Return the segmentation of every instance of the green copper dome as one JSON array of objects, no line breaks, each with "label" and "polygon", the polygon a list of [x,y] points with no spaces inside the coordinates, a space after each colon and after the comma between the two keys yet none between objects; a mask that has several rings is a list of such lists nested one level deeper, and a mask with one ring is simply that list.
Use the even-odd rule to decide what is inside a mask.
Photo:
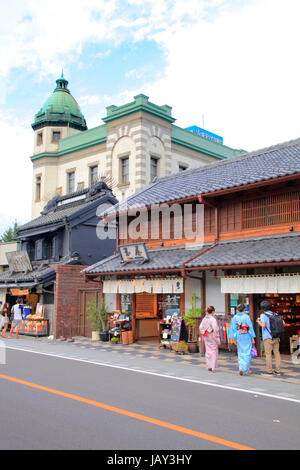
[{"label": "green copper dome", "polygon": [[81,130],[86,130],[87,128],[85,118],[81,112],[78,104],[71,94],[68,88],[68,81],[64,78],[63,75],[55,81],[57,85],[52,94],[35,116],[35,120],[32,126],[34,130],[46,126],[44,125],[59,126],[66,126]]}]

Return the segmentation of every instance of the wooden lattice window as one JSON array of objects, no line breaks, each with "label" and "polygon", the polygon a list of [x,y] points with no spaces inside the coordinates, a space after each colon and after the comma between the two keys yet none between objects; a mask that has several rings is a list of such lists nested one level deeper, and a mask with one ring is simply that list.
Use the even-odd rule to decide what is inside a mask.
[{"label": "wooden lattice window", "polygon": [[258,199],[242,202],[242,228],[247,229],[266,226],[295,223],[300,221],[300,191],[299,191],[270,195]]},{"label": "wooden lattice window", "polygon": [[140,293],[136,295],[136,318],[143,318],[148,317],[155,316],[157,312],[157,296],[156,294],[144,293]]}]

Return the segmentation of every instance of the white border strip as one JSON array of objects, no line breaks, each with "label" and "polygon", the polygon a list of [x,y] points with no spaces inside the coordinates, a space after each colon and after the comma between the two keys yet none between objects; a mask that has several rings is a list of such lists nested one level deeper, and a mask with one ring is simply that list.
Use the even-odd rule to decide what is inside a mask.
[{"label": "white border strip", "polygon": [[124,370],[132,372],[140,373],[154,376],[187,382],[219,388],[234,391],[246,393],[257,396],[261,396],[286,401],[297,403],[300,403],[300,399],[295,399],[283,396],[266,393],[253,390],[249,390],[227,385],[218,384],[200,380],[174,376],[172,375],[162,374],[155,372],[147,371],[118,365],[110,364],[72,357],[37,351],[10,346],[6,349],[8,349],[30,353],[35,354],[52,357],[84,363],[100,366],[107,367]]}]

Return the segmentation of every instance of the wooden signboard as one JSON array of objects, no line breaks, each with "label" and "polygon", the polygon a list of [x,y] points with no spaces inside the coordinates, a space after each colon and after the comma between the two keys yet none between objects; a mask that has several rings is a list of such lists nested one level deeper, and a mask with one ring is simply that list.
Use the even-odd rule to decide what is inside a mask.
[{"label": "wooden signboard", "polygon": [[149,258],[145,243],[138,243],[134,244],[122,245],[119,246],[119,250],[122,260],[123,263],[133,262],[140,261],[144,262],[149,260]]},{"label": "wooden signboard", "polygon": [[30,260],[28,254],[26,250],[21,250],[23,251],[7,252],[6,255],[9,265],[9,269],[14,272],[23,272],[32,271],[32,268]]},{"label": "wooden signboard", "polygon": [[16,296],[27,296],[29,294],[29,290],[27,289],[28,290],[24,289],[26,290],[19,289],[15,289],[11,288],[10,291],[11,295]]}]

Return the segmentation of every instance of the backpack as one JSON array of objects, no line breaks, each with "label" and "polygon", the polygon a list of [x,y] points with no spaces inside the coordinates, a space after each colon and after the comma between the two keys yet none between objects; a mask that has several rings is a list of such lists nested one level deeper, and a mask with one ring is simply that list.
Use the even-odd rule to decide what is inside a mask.
[{"label": "backpack", "polygon": [[268,312],[264,312],[265,315],[267,315],[270,321],[270,331],[266,328],[269,332],[272,337],[272,339],[275,338],[280,338],[284,336],[284,326],[283,321],[281,316],[276,313],[272,312],[266,313]]}]

